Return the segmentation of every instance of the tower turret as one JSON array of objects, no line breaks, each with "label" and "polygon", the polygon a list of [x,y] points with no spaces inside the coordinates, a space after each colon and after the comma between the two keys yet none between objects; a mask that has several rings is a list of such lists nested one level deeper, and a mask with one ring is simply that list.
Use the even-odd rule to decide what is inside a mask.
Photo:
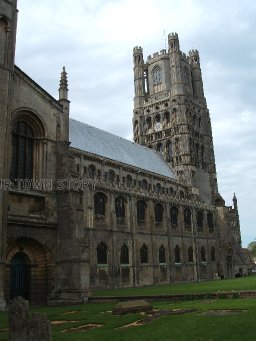
[{"label": "tower turret", "polygon": [[234,192],[233,200],[233,204],[234,210],[238,212],[238,210],[237,199],[235,194]]},{"label": "tower turret", "polygon": [[16,37],[17,15],[17,0],[8,1],[6,0],[2,0],[0,3],[0,66],[3,66],[12,70],[14,66],[15,48]]},{"label": "tower turret", "polygon": [[141,106],[145,96],[145,91],[144,70],[144,66],[143,51],[141,47],[135,47],[133,50],[134,73],[134,90],[135,94],[134,101],[134,107],[135,109]]},{"label": "tower turret", "polygon": [[170,33],[168,36],[168,40],[169,52],[179,52],[180,50],[179,40],[178,35],[177,33]]},{"label": "tower turret", "polygon": [[134,107],[133,126],[134,138],[135,142],[139,143],[143,143],[143,139],[141,137],[141,129],[143,117],[143,103],[145,99],[145,83],[144,66],[143,51],[141,47],[138,46],[133,48],[134,76],[134,90],[135,94],[134,101]]},{"label": "tower turret", "polygon": [[185,80],[183,75],[182,60],[182,55],[180,50],[178,34],[176,33],[172,33],[168,35],[168,41],[170,60],[171,85],[171,94],[172,96],[179,95],[184,95],[185,93]]},{"label": "tower turret", "polygon": [[68,100],[68,89],[67,74],[65,68],[65,66],[63,66],[63,70],[61,74],[60,82],[59,93],[59,100]]},{"label": "tower turret", "polygon": [[199,52],[196,50],[190,50],[189,53],[189,62],[191,69],[192,80],[193,90],[194,96],[199,98],[204,103],[202,104],[206,104],[206,101],[204,95],[203,84],[201,70],[200,65],[200,61]]},{"label": "tower turret", "polygon": [[68,86],[67,73],[65,69],[65,66],[63,66],[63,69],[61,73],[59,91],[59,102],[62,106],[63,110],[62,125],[62,130],[60,135],[62,140],[65,141],[69,141],[69,112],[70,102],[68,99]]}]

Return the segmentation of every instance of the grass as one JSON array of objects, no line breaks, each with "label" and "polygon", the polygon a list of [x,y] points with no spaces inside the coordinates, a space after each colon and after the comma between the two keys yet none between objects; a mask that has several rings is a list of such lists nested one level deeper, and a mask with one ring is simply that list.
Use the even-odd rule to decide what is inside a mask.
[{"label": "grass", "polygon": [[[113,307],[114,303],[102,304],[90,304],[75,306],[51,308],[47,307],[38,308],[33,310],[47,313],[49,319],[53,321],[55,320],[78,321],[55,326],[53,326],[53,340],[85,340],[102,341],[149,340],[155,341],[160,340],[187,341],[213,341],[222,340],[229,341],[255,340],[255,329],[256,299],[219,299],[217,300],[193,301],[178,302],[172,303],[168,302],[154,303],[154,308],[166,309],[189,308],[196,308],[196,312],[180,315],[173,315],[163,316],[142,326],[130,327],[121,329],[117,329],[124,325],[135,321],[142,318],[141,314],[130,314],[123,316],[114,316],[109,312]],[[215,309],[243,309],[246,311],[234,316],[210,316],[202,315],[202,312]],[[98,323],[104,325],[96,329],[80,332],[63,333],[64,329],[90,323]],[[6,313],[0,313],[0,324],[1,328],[7,328],[7,320]],[[0,340],[7,340],[8,336],[7,332],[0,334]],[[64,315],[62,313],[73,311],[79,311],[74,314]]]},{"label": "grass", "polygon": [[[122,316],[111,315],[111,311],[116,303],[92,303],[76,306],[54,307],[39,307],[31,309],[32,311],[45,312],[51,321],[66,320],[66,324],[53,325],[52,330],[53,340],[69,340],[118,341],[124,341],[128,340],[139,341],[147,340],[156,341],[161,340],[188,341],[250,341],[256,339],[255,334],[256,299],[252,298],[243,299],[238,298],[234,299],[199,300],[176,302],[154,302],[154,308],[167,310],[171,309],[190,308],[196,309],[196,311],[180,315],[171,315],[161,316],[157,319],[144,325],[124,328],[118,328],[124,325],[131,323],[144,317],[140,314],[130,314]],[[255,276],[237,279],[184,284],[133,289],[124,289],[120,291],[116,290],[114,293],[119,295],[152,294],[191,293],[234,290],[237,291],[255,289],[256,278]],[[239,309],[244,311],[237,315],[212,316],[206,315],[202,315],[202,312],[219,309]],[[91,323],[101,324],[101,327],[81,332],[62,332],[66,329],[80,326]],[[7,313],[0,312],[0,330],[7,327]],[[0,332],[0,341],[8,340],[8,332]],[[65,313],[75,311],[77,313],[67,314]],[[102,294],[106,295],[106,291],[101,291]],[[111,291],[107,291],[108,293],[112,295]]]},{"label": "grass", "polygon": [[94,290],[92,293],[93,296],[122,296],[145,295],[157,295],[180,294],[207,293],[215,292],[222,291],[220,292],[231,291],[239,291],[256,290],[256,276],[250,276],[248,277],[244,277],[232,279],[200,282],[195,282],[178,284],[150,286],[134,288],[108,289],[110,290]]}]

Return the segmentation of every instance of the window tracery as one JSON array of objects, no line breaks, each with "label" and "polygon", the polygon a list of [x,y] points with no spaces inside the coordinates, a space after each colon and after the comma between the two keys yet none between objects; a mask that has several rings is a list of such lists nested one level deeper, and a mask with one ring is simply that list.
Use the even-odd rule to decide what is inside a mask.
[{"label": "window tracery", "polygon": [[14,124],[12,128],[12,152],[11,175],[11,179],[33,179],[33,167],[34,145],[35,135],[32,127],[29,123],[24,120],[17,120]]},{"label": "window tracery", "polygon": [[144,243],[140,250],[140,255],[141,263],[143,264],[147,264],[148,262],[148,249],[146,245]]},{"label": "window tracery", "polygon": [[178,245],[177,244],[174,250],[175,262],[176,263],[181,263],[181,260],[180,249]]},{"label": "window tracery", "polygon": [[121,246],[120,255],[120,264],[123,265],[128,265],[129,263],[129,249],[127,245],[125,244],[123,244],[122,248]]},{"label": "window tracery", "polygon": [[152,74],[153,84],[154,86],[157,85],[161,84],[162,81],[161,70],[159,66],[160,65],[156,65],[152,70]]},{"label": "window tracery", "polygon": [[158,223],[162,223],[163,221],[163,216],[164,210],[163,205],[158,203],[158,204],[155,205],[155,222]]},{"label": "window tracery", "polygon": [[104,243],[102,242],[98,245],[97,250],[97,264],[107,264],[107,245]]},{"label": "window tracery", "polygon": [[159,263],[162,264],[166,263],[166,251],[163,245],[161,245],[161,247],[159,249]]},{"label": "window tracery", "polygon": [[145,202],[146,201],[140,200],[137,203],[137,218],[138,222],[142,222],[145,221],[146,215],[146,206],[147,206]]},{"label": "window tracery", "polygon": [[105,216],[105,208],[107,199],[105,194],[100,192],[97,192],[94,197],[94,204],[95,214],[98,215]]}]

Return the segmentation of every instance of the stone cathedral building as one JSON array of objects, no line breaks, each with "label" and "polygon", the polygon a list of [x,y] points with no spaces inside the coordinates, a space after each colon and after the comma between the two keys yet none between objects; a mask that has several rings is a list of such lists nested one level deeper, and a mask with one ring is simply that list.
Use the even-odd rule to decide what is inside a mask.
[{"label": "stone cathedral building", "polygon": [[138,286],[213,279],[217,277],[227,278],[246,273],[249,266],[242,252],[237,199],[233,197],[233,207],[227,207],[218,190],[210,116],[204,95],[198,50],[191,50],[188,55],[181,52],[177,33],[168,36],[168,51],[163,50],[144,59],[142,47],[135,47],[133,51],[135,96],[133,121],[134,143],[122,138],[70,118],[67,78],[65,68],[61,74],[58,100],[54,98],[14,64],[17,20],[17,0],[0,0],[0,307],[3,308],[10,298],[20,294],[34,303],[54,300],[81,302],[91,289],[130,286]]}]

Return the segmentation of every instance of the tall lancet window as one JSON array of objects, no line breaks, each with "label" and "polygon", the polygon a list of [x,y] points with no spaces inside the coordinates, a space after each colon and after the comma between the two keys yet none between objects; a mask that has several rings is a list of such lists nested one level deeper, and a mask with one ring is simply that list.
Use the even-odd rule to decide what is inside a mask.
[{"label": "tall lancet window", "polygon": [[152,70],[152,76],[154,91],[155,92],[161,91],[162,75],[161,70],[159,66],[160,65],[156,65]]},{"label": "tall lancet window", "polygon": [[14,123],[12,130],[12,152],[11,175],[11,179],[32,179],[33,175],[33,161],[34,139],[34,132],[31,126],[24,120],[19,120]]},{"label": "tall lancet window", "polygon": [[161,83],[162,82],[161,75],[161,71],[159,66],[157,64],[153,69],[152,71],[153,85],[156,85]]}]

